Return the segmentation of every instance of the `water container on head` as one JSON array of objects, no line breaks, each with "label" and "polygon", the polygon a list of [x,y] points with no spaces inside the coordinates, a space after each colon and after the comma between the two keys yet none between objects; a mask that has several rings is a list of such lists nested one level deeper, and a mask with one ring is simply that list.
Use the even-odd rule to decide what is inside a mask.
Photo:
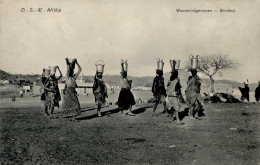
[{"label": "water container on head", "polygon": [[128,70],[128,64],[127,60],[123,61],[125,60],[121,59],[121,62],[123,66],[125,71],[127,72]]},{"label": "water container on head", "polygon": [[50,74],[55,74],[56,72],[57,66],[49,66]]},{"label": "water container on head", "polygon": [[197,69],[199,64],[198,61],[198,57],[199,55],[196,56],[190,55],[191,65],[191,69]]},{"label": "water container on head", "polygon": [[75,58],[73,59],[68,59],[68,62],[72,64],[73,63],[77,60]]},{"label": "water container on head", "polygon": [[179,69],[180,68],[180,64],[181,60],[175,60],[176,62],[175,69]]},{"label": "water container on head", "polygon": [[171,69],[174,70],[175,69],[179,69],[180,67],[180,61],[182,60],[170,60]]},{"label": "water container on head", "polygon": [[50,73],[50,70],[48,69],[43,68],[43,76],[45,77],[49,77]]},{"label": "water container on head", "polygon": [[104,72],[104,68],[105,64],[102,60],[99,60],[95,63],[96,67],[96,71],[99,72],[103,73]]},{"label": "water container on head", "polygon": [[163,71],[164,64],[163,59],[159,59],[158,57],[157,62],[157,68],[158,70],[162,70]]},{"label": "water container on head", "polygon": [[68,61],[70,64],[70,65],[72,68],[73,70],[75,68],[76,58],[72,59],[68,59]]}]

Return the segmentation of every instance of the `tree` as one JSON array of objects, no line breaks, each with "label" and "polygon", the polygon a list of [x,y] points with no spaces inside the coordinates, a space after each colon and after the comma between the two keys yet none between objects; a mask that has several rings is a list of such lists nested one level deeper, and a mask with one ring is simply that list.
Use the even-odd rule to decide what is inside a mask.
[{"label": "tree", "polygon": [[209,56],[203,56],[199,57],[199,62],[198,71],[206,75],[210,78],[210,92],[213,93],[214,91],[214,81],[213,76],[217,73],[222,74],[222,70],[223,71],[230,69],[237,69],[238,65],[238,64],[231,59],[224,55],[213,55]]}]

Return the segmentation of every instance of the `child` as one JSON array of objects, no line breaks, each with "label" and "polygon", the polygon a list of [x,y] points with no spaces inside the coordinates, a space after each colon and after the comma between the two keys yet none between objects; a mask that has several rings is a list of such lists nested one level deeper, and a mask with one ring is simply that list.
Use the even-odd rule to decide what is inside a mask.
[{"label": "child", "polygon": [[49,116],[48,109],[51,110],[51,114],[50,118],[54,118],[53,116],[54,106],[58,105],[58,101],[55,96],[57,95],[58,91],[57,92],[58,86],[58,85],[53,79],[49,79],[45,85],[44,88],[47,92],[45,96],[45,111],[48,116]]},{"label": "child", "polygon": [[103,80],[102,79],[102,72],[97,72],[94,78],[93,91],[93,93],[95,97],[95,101],[98,107],[97,113],[100,118],[102,116],[100,111],[101,109],[102,104],[105,104],[106,102],[105,98],[109,97],[107,95],[107,89],[105,85]]}]

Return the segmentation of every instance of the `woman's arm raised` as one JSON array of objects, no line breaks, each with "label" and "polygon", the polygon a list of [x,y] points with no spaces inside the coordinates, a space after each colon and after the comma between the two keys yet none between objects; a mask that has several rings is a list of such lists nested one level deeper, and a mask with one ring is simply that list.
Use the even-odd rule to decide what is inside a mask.
[{"label": "woman's arm raised", "polygon": [[57,65],[57,69],[59,70],[60,75],[57,79],[58,81],[61,77],[62,79],[62,74],[60,69]]},{"label": "woman's arm raised", "polygon": [[78,70],[76,74],[74,76],[75,81],[81,72],[82,70],[82,69],[78,62],[77,61],[76,59],[76,63],[78,67]]}]

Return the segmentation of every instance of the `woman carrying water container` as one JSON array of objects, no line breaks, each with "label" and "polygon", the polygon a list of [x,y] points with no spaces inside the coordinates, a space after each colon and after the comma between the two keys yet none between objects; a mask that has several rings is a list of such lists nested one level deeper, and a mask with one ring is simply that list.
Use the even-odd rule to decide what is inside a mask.
[{"label": "woman carrying water container", "polygon": [[123,110],[128,109],[126,115],[134,116],[136,115],[132,113],[132,106],[136,104],[134,97],[131,91],[132,81],[127,79],[127,75],[128,65],[127,61],[125,61],[121,60],[121,65],[122,69],[121,74],[121,90],[119,94],[118,102],[118,106],[120,110],[121,113],[123,113]]},{"label": "woman carrying water container", "polygon": [[201,80],[198,76],[197,74],[198,60],[198,54],[196,57],[192,56],[191,57],[191,66],[190,71],[192,75],[188,78],[186,90],[185,91],[186,95],[186,99],[188,107],[189,107],[190,115],[196,119],[200,119],[200,117],[206,115],[202,112],[204,111],[203,107],[203,103],[202,98],[200,93],[201,87]]},{"label": "woman carrying water container", "polygon": [[[62,76],[62,74],[58,66],[49,66],[50,73],[50,77],[46,80],[46,85],[45,83],[44,88],[47,92],[45,96],[45,109],[46,110],[46,108],[50,108],[48,109],[51,110],[51,116],[49,117],[53,118],[53,114],[54,108],[55,106],[59,107],[59,102],[61,99],[60,93],[58,85],[58,81]],[[60,74],[60,75],[57,79],[56,75],[55,77],[56,69],[58,69]],[[47,110],[46,113],[48,115],[49,115]]]},{"label": "woman carrying water container", "polygon": [[158,104],[162,103],[164,107],[164,109],[162,113],[165,113],[166,111],[166,104],[165,99],[166,95],[166,91],[164,83],[163,72],[164,63],[162,59],[158,59],[157,61],[157,65],[156,76],[153,81],[152,89],[153,97],[154,95],[155,104],[153,110],[153,115],[155,115],[156,107],[157,109]]},{"label": "woman carrying water container", "polygon": [[[66,77],[66,81],[65,85],[63,101],[61,107],[63,116],[59,116],[62,117],[75,117],[81,114],[81,110],[80,105],[78,98],[78,96],[76,90],[77,85],[76,82],[77,77],[79,76],[82,70],[81,67],[77,61],[77,59],[70,59],[66,58],[67,70]],[[78,67],[78,70],[75,75],[74,73],[75,65],[79,66]]]},{"label": "woman carrying water container", "polygon": [[179,111],[181,104],[183,101],[181,90],[180,78],[178,76],[178,71],[180,64],[180,60],[170,60],[171,67],[172,69],[171,73],[170,80],[167,85],[167,88],[166,88],[168,100],[167,105],[168,110],[171,112],[171,120],[173,120],[176,118],[178,124],[180,124],[179,113]]},{"label": "woman carrying water container", "polygon": [[104,67],[105,65],[103,61],[100,60],[96,62],[96,74],[94,78],[93,91],[93,93],[95,97],[95,103],[96,103],[98,107],[97,111],[97,115],[100,117],[102,116],[100,111],[101,109],[102,104],[106,104],[106,102],[105,98],[107,98],[107,89],[103,80],[102,77],[104,71]]}]

